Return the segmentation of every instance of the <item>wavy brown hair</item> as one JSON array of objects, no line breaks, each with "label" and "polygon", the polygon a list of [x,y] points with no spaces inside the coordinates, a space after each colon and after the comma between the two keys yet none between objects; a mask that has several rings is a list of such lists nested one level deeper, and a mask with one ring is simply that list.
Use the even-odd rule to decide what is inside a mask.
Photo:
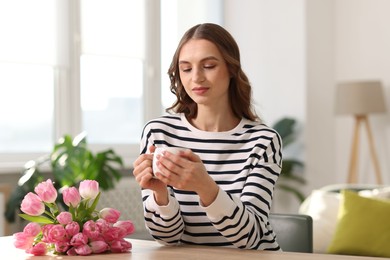
[{"label": "wavy brown hair", "polygon": [[231,77],[229,85],[229,100],[234,114],[239,118],[243,117],[253,121],[260,120],[253,108],[252,103],[252,88],[246,75],[241,68],[239,47],[230,33],[222,27],[216,24],[208,23],[203,23],[190,28],[183,36],[179,43],[171,62],[168,72],[171,84],[170,87],[171,92],[176,95],[177,99],[172,106],[165,110],[168,112],[184,113],[189,118],[194,118],[197,114],[197,105],[186,92],[180,78],[179,69],[179,55],[183,45],[192,39],[204,39],[214,43],[221,53],[227,65],[229,73]]}]

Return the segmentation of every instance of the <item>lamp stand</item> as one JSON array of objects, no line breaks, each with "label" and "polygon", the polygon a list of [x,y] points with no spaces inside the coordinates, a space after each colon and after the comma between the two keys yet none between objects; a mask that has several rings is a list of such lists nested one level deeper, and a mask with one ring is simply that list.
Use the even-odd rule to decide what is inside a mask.
[{"label": "lamp stand", "polygon": [[372,159],[377,181],[378,184],[382,184],[382,179],[379,164],[375,150],[374,143],[370,126],[367,115],[355,115],[355,124],[353,137],[351,155],[350,160],[348,180],[348,183],[357,183],[358,178],[357,175],[357,168],[358,160],[359,144],[360,126],[362,123],[365,125],[367,134],[371,158]]}]

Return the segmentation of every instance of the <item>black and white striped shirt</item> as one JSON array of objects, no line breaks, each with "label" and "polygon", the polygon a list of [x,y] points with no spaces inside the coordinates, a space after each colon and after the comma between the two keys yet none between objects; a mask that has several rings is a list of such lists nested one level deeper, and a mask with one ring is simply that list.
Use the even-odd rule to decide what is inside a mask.
[{"label": "black and white striped shirt", "polygon": [[190,149],[201,158],[209,174],[220,188],[216,199],[211,205],[204,207],[200,204],[198,195],[193,192],[180,190],[170,187],[169,203],[165,206],[158,206],[155,201],[150,190],[143,190],[144,214],[146,226],[153,237],[161,243],[169,245],[180,243],[222,246],[230,246],[239,248],[265,250],[281,250],[275,239],[275,235],[268,220],[275,183],[280,173],[282,157],[281,150],[281,138],[274,130],[261,123],[244,119],[232,130],[225,132],[208,132],[199,130],[190,124],[182,113],[160,117],[147,123],[144,128],[141,143],[141,153],[147,153],[149,146],[153,145],[157,147],[170,146],[184,147]]}]

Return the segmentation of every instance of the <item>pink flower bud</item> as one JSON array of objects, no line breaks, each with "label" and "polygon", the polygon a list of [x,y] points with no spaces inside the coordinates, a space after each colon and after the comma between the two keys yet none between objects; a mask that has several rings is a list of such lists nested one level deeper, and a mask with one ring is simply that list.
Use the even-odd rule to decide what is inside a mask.
[{"label": "pink flower bud", "polygon": [[34,247],[33,247],[27,250],[26,251],[26,252],[34,255],[37,256],[45,255],[47,251],[47,248],[46,243],[42,242],[37,243]]},{"label": "pink flower bud", "polygon": [[70,224],[68,223],[72,222],[72,214],[68,212],[61,212],[56,218],[59,222],[60,224],[65,225]]},{"label": "pink flower bud", "polygon": [[72,256],[76,256],[77,254],[75,250],[75,247],[71,247],[66,253],[67,255]]},{"label": "pink flower bud", "polygon": [[124,230],[124,234],[123,237],[129,235],[133,234],[135,230],[135,227],[132,221],[128,220],[124,221],[119,221],[117,222],[112,226],[122,228],[120,229]]},{"label": "pink flower bud", "polygon": [[68,206],[73,205],[71,206],[75,207],[80,203],[81,199],[80,195],[78,191],[75,187],[71,187],[63,190],[63,197],[64,203]]},{"label": "pink flower bud", "polygon": [[117,210],[112,208],[104,208],[99,212],[100,218],[101,218],[110,223],[114,223],[117,222],[121,214],[120,211]]},{"label": "pink flower bud", "polygon": [[66,232],[69,237],[72,237],[78,233],[79,233],[80,229],[80,227],[78,223],[74,221],[71,222],[65,226],[65,228]]},{"label": "pink flower bud", "polygon": [[79,187],[79,191],[82,198],[87,199],[95,199],[99,192],[99,185],[97,181],[91,180],[83,180],[85,181],[81,181]]},{"label": "pink flower bud", "polygon": [[69,243],[64,241],[60,242],[55,243],[55,250],[58,252],[62,253],[66,252],[69,248]]},{"label": "pink flower bud", "polygon": [[106,221],[103,219],[98,219],[96,222],[96,224],[99,228],[100,233],[104,233],[105,232],[110,228],[110,224]]},{"label": "pink flower bud", "polygon": [[52,224],[47,224],[43,226],[42,227],[42,236],[43,234],[42,241],[45,242],[52,242],[47,240],[50,229],[54,227],[56,225]]},{"label": "pink flower bud", "polygon": [[86,245],[83,245],[75,247],[75,252],[79,255],[83,255],[83,256],[92,254],[92,250],[89,246],[85,244]]},{"label": "pink flower bud", "polygon": [[65,241],[68,239],[67,236],[67,234],[64,227],[62,225],[58,224],[59,225],[54,225],[48,230],[46,240],[47,238],[47,242],[55,243]]},{"label": "pink flower bud", "polygon": [[100,233],[100,232],[99,228],[93,220],[89,220],[83,225],[83,229],[82,233],[88,237],[88,238],[92,240],[96,240],[99,237]]},{"label": "pink flower bud", "polygon": [[38,235],[39,234],[41,230],[41,226],[37,223],[33,222],[30,222],[24,227],[23,232],[27,235],[34,237]]},{"label": "pink flower bud", "polygon": [[115,227],[111,226],[107,231],[103,233],[103,237],[105,241],[110,242],[117,240],[121,238],[122,238],[122,236],[121,232],[123,232],[121,228],[117,227]]},{"label": "pink flower bud", "polygon": [[23,249],[26,250],[32,247],[33,245],[34,240],[34,236],[31,236],[23,232],[13,233],[13,238],[15,239],[14,244],[15,247],[19,249]]},{"label": "pink flower bud", "polygon": [[121,240],[117,240],[111,243],[110,250],[114,253],[122,253],[130,251],[132,248],[132,244],[130,242],[123,239],[119,239]]},{"label": "pink flower bud", "polygon": [[45,209],[45,205],[44,204],[41,200],[39,196],[31,192],[30,192],[26,194],[21,204],[21,211],[22,211],[27,214],[33,216],[38,216],[44,213]]},{"label": "pink flower bud", "polygon": [[82,233],[78,233],[74,235],[71,239],[70,244],[73,246],[77,247],[82,245],[86,245],[88,241],[88,237]]},{"label": "pink flower bud", "polygon": [[37,195],[38,193],[38,195],[42,201],[49,203],[54,203],[57,197],[57,191],[54,187],[52,182],[51,179],[47,179],[49,180],[42,182],[36,186],[34,190]]},{"label": "pink flower bud", "polygon": [[88,245],[90,245],[92,252],[97,254],[102,253],[108,250],[109,248],[108,244],[104,241],[93,241]]}]

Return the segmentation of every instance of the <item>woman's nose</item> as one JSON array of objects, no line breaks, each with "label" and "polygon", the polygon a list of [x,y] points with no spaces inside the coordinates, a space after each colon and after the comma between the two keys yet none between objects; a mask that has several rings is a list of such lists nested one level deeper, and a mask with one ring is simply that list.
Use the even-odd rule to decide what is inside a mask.
[{"label": "woman's nose", "polygon": [[203,70],[201,69],[196,69],[194,70],[193,71],[193,82],[197,83],[202,82],[205,80],[205,76]]}]

